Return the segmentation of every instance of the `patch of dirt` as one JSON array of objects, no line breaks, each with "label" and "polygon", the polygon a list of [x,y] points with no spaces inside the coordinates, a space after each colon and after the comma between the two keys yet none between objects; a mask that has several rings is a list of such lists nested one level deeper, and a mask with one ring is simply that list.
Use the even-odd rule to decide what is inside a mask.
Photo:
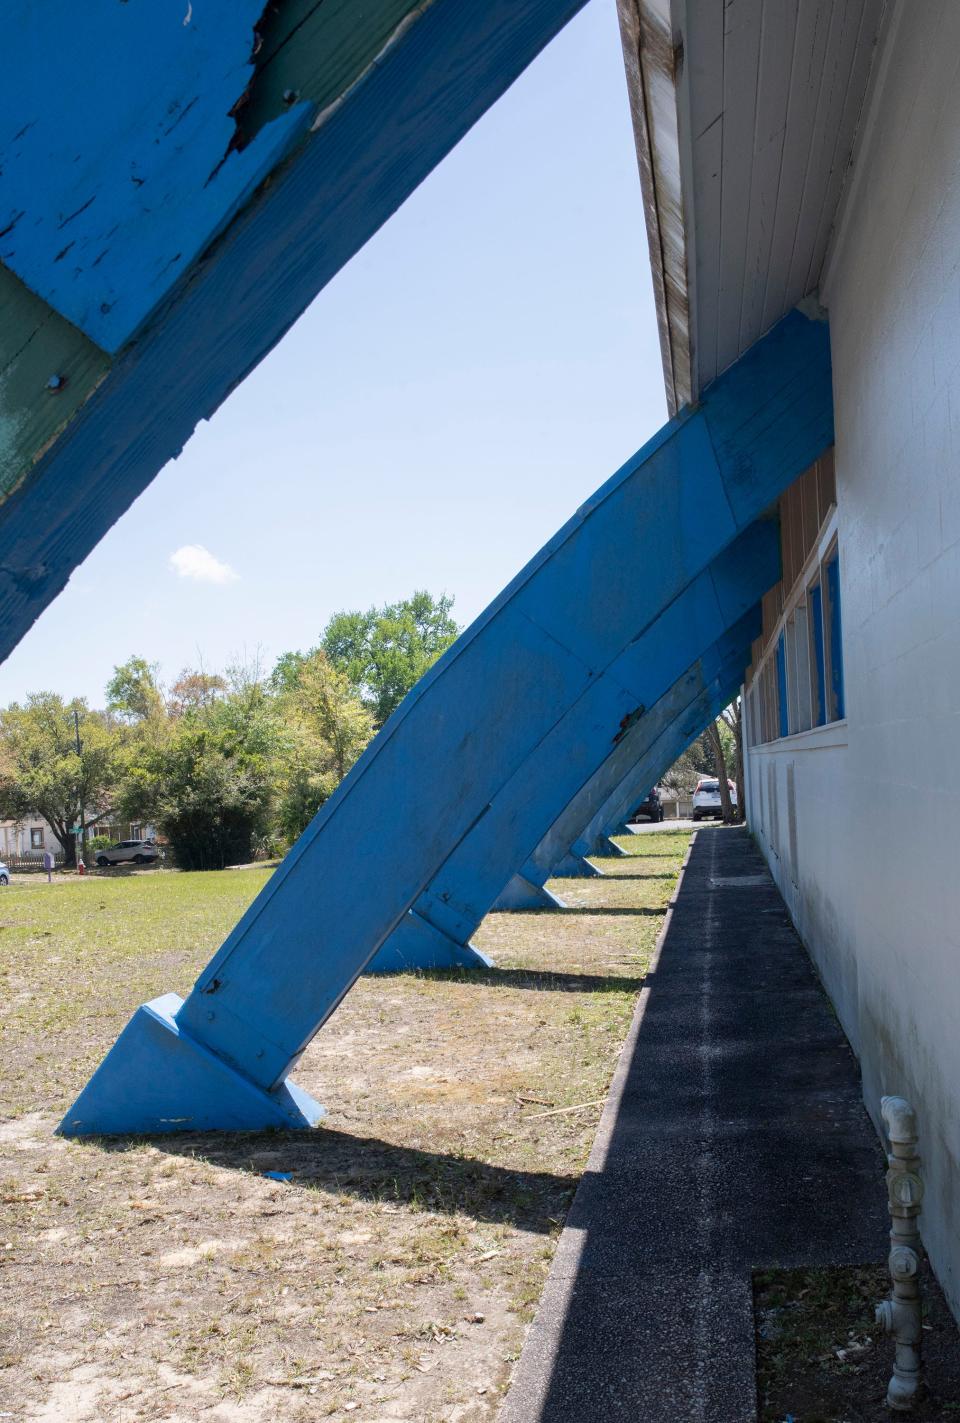
[{"label": "patch of dirt", "polygon": [[[633,858],[605,861],[608,879],[555,882],[569,911],[490,915],[476,939],[498,966],[489,971],[362,978],[299,1062],[296,1079],[330,1109],[325,1125],[313,1132],[65,1142],[50,1133],[138,999],[188,985],[262,882],[262,875],[145,877],[95,889],[45,886],[32,918],[25,889],[23,931],[8,930],[7,986],[29,995],[26,1009],[0,1016],[0,1070],[17,1073],[16,1116],[0,1125],[0,1406],[24,1423],[138,1423],[147,1420],[283,1423],[356,1418],[388,1423],[491,1423],[543,1287],[561,1225],[586,1160],[606,1093],[689,835],[636,836]],[[577,1109],[544,1117],[553,1106]]]},{"label": "patch of dirt", "polygon": [[[889,1423],[894,1416],[884,1402],[892,1370],[894,1350],[893,1341],[879,1332],[874,1320],[874,1306],[890,1293],[890,1279],[885,1265],[765,1271],[754,1276],[759,1423]],[[928,1263],[924,1263],[922,1279],[924,1306],[923,1344],[926,1396],[909,1417],[920,1423],[960,1418],[960,1333]]]}]

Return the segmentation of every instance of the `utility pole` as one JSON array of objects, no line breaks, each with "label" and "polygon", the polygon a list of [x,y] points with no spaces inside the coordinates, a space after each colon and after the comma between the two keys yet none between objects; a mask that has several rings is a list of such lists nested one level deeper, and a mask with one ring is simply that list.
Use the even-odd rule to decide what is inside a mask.
[{"label": "utility pole", "polygon": [[75,728],[75,734],[76,750],[78,758],[78,777],[79,831],[75,841],[75,852],[78,874],[84,864],[85,842],[86,831],[82,787],[82,768],[80,760],[82,753],[82,745],[80,735],[78,710],[74,708],[73,713]]}]

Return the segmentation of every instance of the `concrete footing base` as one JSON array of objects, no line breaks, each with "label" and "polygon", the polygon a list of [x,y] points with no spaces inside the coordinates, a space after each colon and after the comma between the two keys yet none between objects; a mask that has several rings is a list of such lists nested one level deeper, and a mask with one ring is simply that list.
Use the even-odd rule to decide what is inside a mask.
[{"label": "concrete footing base", "polygon": [[588,878],[603,877],[603,872],[583,856],[570,851],[564,858],[552,871],[552,876],[560,878]]},{"label": "concrete footing base", "polygon": [[[626,850],[615,842],[610,835],[604,834],[596,837],[589,848],[589,853],[597,856],[608,857],[629,857],[630,852]],[[626,834],[630,833],[625,826],[619,826],[611,834]]]},{"label": "concrete footing base", "polygon": [[255,1131],[267,1129],[303,1129],[317,1125],[326,1110],[288,1078],[272,1092],[260,1087],[179,1028],[175,1019],[183,1000],[171,992],[140,1007],[58,1127],[58,1133],[65,1136],[152,1134],[206,1130]]},{"label": "concrete footing base", "polygon": [[563,901],[544,887],[519,875],[514,875],[493,906],[493,910],[507,911],[567,908]]},{"label": "concrete footing base", "polygon": [[368,965],[365,972],[369,974],[381,974],[417,970],[460,968],[478,969],[492,967],[494,961],[470,944],[462,944],[445,933],[416,912],[410,911],[404,917]]}]

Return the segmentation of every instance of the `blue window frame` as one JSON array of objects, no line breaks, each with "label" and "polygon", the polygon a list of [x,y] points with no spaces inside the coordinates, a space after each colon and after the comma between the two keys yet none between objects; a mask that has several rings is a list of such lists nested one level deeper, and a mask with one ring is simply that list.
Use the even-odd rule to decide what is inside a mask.
[{"label": "blue window frame", "polygon": [[842,641],[841,599],[839,580],[839,556],[835,550],[824,565],[828,606],[828,625],[829,652],[831,720],[838,720],[844,718],[845,710]]},{"label": "blue window frame", "polygon": [[776,657],[779,722],[779,736],[784,737],[788,735],[788,697],[786,668],[785,641],[783,632],[781,632],[777,642]]},{"label": "blue window frame", "polygon": [[811,586],[808,605],[811,630],[811,644],[814,666],[814,685],[815,691],[814,724],[818,726],[825,724],[827,717],[826,708],[825,664],[822,595],[820,583],[818,582]]}]

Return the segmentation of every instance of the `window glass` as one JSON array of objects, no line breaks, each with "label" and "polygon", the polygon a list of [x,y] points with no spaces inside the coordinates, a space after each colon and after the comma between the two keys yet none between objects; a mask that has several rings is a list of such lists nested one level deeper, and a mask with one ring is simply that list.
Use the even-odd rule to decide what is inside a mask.
[{"label": "window glass", "polygon": [[812,694],[810,672],[809,631],[807,608],[806,601],[798,605],[795,615],[795,637],[797,696],[797,720],[795,730],[800,732],[809,730],[812,724]]},{"label": "window glass", "polygon": [[778,735],[783,737],[789,734],[788,713],[788,698],[786,672],[786,654],[784,633],[782,631],[777,642],[776,659],[778,702]]},{"label": "window glass", "polygon": [[842,646],[841,605],[839,578],[839,559],[835,549],[825,563],[823,569],[826,585],[827,606],[825,620],[828,644],[829,681],[828,685],[830,720],[836,720],[844,718],[845,710]]},{"label": "window glass", "polygon": [[811,586],[808,603],[809,637],[811,659],[814,724],[818,726],[825,724],[826,720],[825,672],[824,653],[824,638],[822,616],[822,596],[820,582],[818,581]]}]

